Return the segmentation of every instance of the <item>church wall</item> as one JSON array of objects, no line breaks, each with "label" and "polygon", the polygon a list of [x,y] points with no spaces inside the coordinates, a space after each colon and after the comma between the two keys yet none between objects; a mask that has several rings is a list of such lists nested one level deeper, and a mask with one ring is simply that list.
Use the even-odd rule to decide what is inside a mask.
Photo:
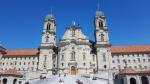
[{"label": "church wall", "polygon": [[[87,45],[80,45],[71,44],[67,45],[63,47],[60,48],[59,57],[58,55],[59,61],[58,60],[59,66],[58,64],[59,68],[64,69],[68,69],[72,66],[76,66],[77,72],[81,72],[81,74],[84,70],[85,72],[85,69],[89,70],[90,66],[90,62],[93,61],[90,59],[92,59],[90,54],[90,50],[91,50],[89,46]],[[70,53],[75,52],[75,59],[72,58],[72,54]],[[62,65],[63,62],[63,67]],[[63,55],[63,59],[62,57]],[[82,70],[80,70],[81,68]]]}]

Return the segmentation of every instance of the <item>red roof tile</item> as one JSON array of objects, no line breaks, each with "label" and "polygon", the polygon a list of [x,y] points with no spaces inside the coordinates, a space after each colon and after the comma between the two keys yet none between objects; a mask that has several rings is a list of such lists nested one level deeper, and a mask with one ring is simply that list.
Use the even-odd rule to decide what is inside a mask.
[{"label": "red roof tile", "polygon": [[136,52],[134,53],[139,52],[150,52],[150,45],[131,45],[127,46],[112,46],[111,49],[112,53],[129,53]]},{"label": "red roof tile", "polygon": [[121,72],[118,74],[124,74],[122,75],[128,74],[126,75],[139,74],[150,74],[150,70],[142,71],[136,71],[132,69],[128,68],[124,69],[119,71]]},{"label": "red roof tile", "polygon": [[22,74],[16,70],[2,70],[1,72],[0,70],[0,75],[10,75],[21,76]]},{"label": "red roof tile", "polygon": [[[145,52],[150,52],[150,45],[133,45],[135,46],[132,45],[130,46],[112,46],[111,49],[112,53],[133,53],[131,52],[135,53],[138,52],[136,53],[140,52],[138,53]],[[38,53],[38,49],[34,48],[36,49],[21,49],[9,50],[5,51],[8,53],[4,56],[36,56]]]},{"label": "red roof tile", "polygon": [[36,56],[38,53],[38,49],[18,49],[14,50],[9,50],[5,51],[8,53],[4,56]]}]

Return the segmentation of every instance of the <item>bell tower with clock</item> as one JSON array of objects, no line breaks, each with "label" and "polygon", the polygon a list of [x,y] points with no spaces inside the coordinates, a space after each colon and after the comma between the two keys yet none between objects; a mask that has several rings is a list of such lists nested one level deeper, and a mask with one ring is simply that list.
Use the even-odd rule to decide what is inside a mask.
[{"label": "bell tower with clock", "polygon": [[53,15],[51,14],[49,14],[45,17],[44,22],[44,26],[42,34],[42,41],[41,46],[55,46],[56,44],[56,38],[55,40],[56,36],[56,21]]},{"label": "bell tower with clock", "polygon": [[42,39],[41,44],[39,50],[39,54],[40,52],[39,57],[38,70],[39,70],[41,74],[52,74],[53,59],[52,61],[52,59],[55,54],[54,50],[53,49],[55,48],[56,44],[56,21],[54,16],[52,15],[54,14],[49,14],[45,17],[44,21],[44,25],[42,33]]},{"label": "bell tower with clock", "polygon": [[95,30],[95,34],[94,32],[95,36],[95,43],[96,43],[95,45],[97,53],[96,52],[97,56],[97,71],[100,73],[105,70],[106,71],[110,70],[111,62],[110,64],[111,60],[111,52],[110,48],[111,50],[111,45],[109,40],[108,31],[106,23],[106,18],[103,12],[99,10],[97,10],[96,13],[94,20]]}]

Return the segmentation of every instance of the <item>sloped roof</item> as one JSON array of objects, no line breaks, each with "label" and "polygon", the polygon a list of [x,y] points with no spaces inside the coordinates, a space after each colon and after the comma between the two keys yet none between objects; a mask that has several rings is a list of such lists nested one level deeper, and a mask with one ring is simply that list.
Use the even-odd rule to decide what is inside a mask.
[{"label": "sloped roof", "polygon": [[75,40],[84,39],[89,40],[87,36],[83,34],[83,32],[81,30],[80,26],[74,26],[76,25],[72,26],[69,26],[71,27],[67,28],[64,34],[61,38],[61,40],[70,40],[74,39]]},{"label": "sloped roof", "polygon": [[7,50],[7,54],[4,55],[7,56],[36,56],[38,53],[38,49],[34,48],[35,49],[19,49],[11,50]]},{"label": "sloped roof", "polygon": [[[112,53],[137,53],[140,52],[138,53],[145,52],[150,52],[150,45],[137,45],[133,46],[112,46],[111,49]],[[34,49],[21,49],[7,50],[6,51],[7,55],[6,53],[5,56],[37,56],[39,52],[37,48],[32,48]]]},{"label": "sloped roof", "polygon": [[140,74],[150,74],[150,70],[140,71],[136,71],[132,69],[128,68],[120,70],[119,74],[123,75],[127,75]]},{"label": "sloped roof", "polygon": [[112,53],[130,53],[135,52],[133,53],[140,52],[150,52],[150,45],[130,45],[126,46],[112,46],[111,49]]},{"label": "sloped roof", "polygon": [[0,75],[7,75],[18,76],[22,76],[22,74],[16,70],[2,70],[1,72],[0,70]]}]

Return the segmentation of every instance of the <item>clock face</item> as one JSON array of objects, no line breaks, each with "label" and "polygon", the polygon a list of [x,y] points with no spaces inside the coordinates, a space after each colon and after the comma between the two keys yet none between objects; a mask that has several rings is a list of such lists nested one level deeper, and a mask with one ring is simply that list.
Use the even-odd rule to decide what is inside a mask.
[{"label": "clock face", "polygon": [[46,35],[49,35],[49,32],[46,32]]}]

